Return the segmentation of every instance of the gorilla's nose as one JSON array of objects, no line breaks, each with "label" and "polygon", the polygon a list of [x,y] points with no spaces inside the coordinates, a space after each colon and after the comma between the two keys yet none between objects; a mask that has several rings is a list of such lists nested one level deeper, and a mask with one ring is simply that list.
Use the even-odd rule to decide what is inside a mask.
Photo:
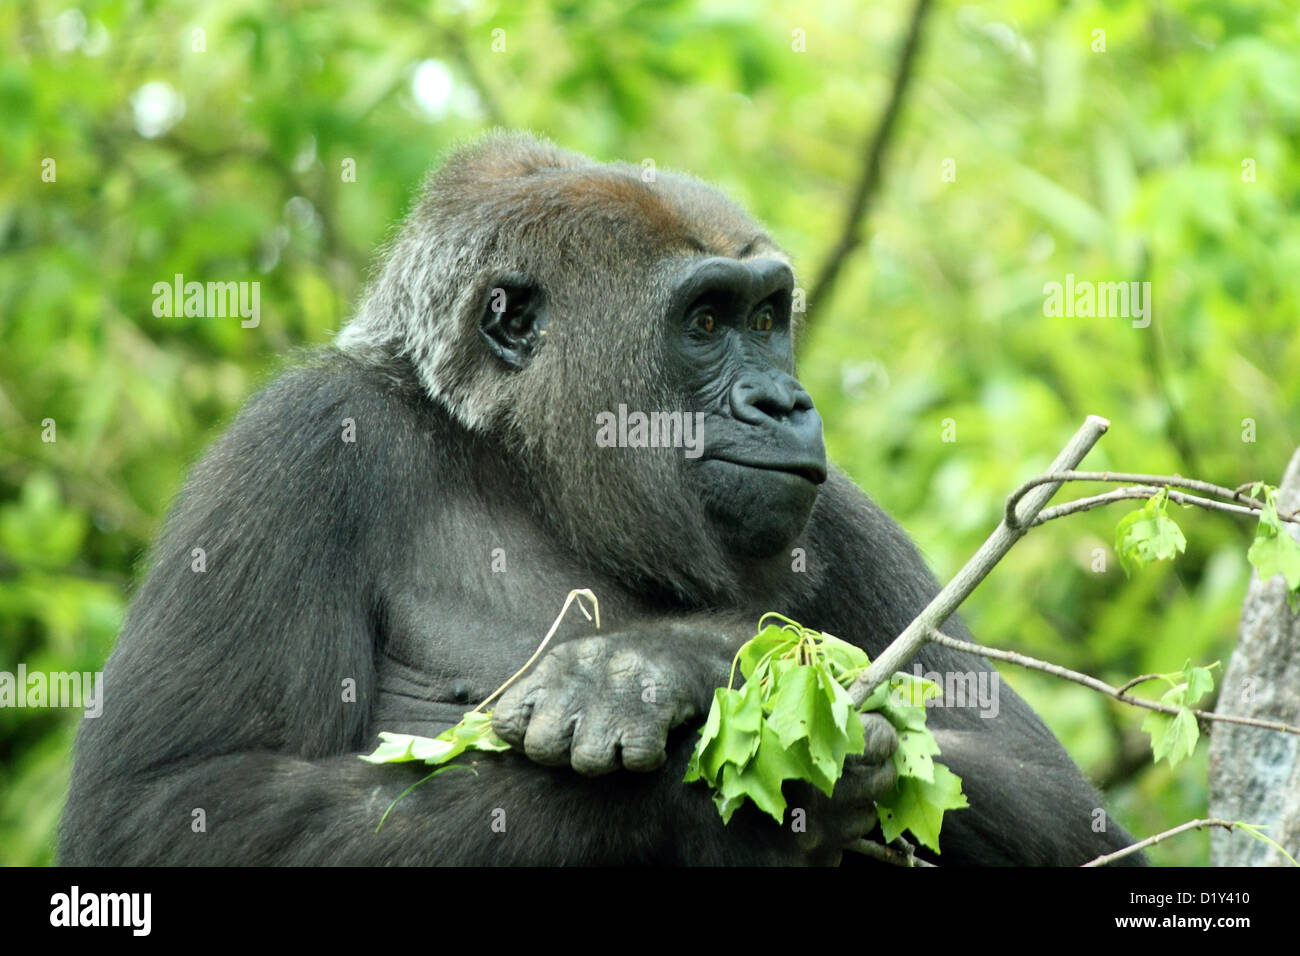
[{"label": "gorilla's nose", "polygon": [[810,396],[792,376],[782,373],[775,375],[752,374],[742,375],[733,385],[729,394],[731,414],[736,421],[762,429],[755,444],[762,448],[761,457],[773,459],[768,466],[809,474],[812,480],[819,482],[825,479],[825,454],[822,436],[822,423]]},{"label": "gorilla's nose", "polygon": [[811,397],[791,376],[743,375],[733,384],[730,394],[731,413],[739,420],[750,424],[762,426],[770,424],[769,419],[781,424],[803,412],[809,412],[816,421],[820,432],[820,420],[814,408]]}]

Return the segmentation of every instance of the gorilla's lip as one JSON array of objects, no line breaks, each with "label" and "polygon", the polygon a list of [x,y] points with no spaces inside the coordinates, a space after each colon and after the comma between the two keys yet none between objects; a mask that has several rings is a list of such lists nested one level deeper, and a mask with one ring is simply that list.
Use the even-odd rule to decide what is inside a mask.
[{"label": "gorilla's lip", "polygon": [[718,461],[737,466],[758,470],[779,472],[793,475],[804,479],[813,484],[820,484],[825,482],[827,478],[827,469],[825,463],[807,462],[770,462],[748,461],[729,458],[716,457],[707,460]]}]

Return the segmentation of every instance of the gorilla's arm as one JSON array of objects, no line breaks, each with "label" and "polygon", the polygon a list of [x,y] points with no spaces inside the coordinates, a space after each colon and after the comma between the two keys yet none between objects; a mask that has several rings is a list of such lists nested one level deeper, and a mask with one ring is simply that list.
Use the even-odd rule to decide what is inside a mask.
[{"label": "gorilla's arm", "polygon": [[[839,853],[823,834],[820,855],[747,807],[724,828],[705,788],[681,783],[692,742],[683,735],[672,747],[668,767],[650,774],[623,773],[595,779],[583,777],[568,768],[547,768],[514,753],[469,755],[455,761],[476,770],[449,770],[415,789],[397,804],[377,834],[374,829],[390,802],[429,771],[422,765],[373,767],[350,755],[309,760],[268,753],[243,753],[209,758],[139,776],[105,781],[71,805],[63,833],[62,862],[66,865],[232,864],[345,865],[675,864],[748,865],[835,862]],[[197,806],[207,812],[207,833],[190,832],[190,813]],[[809,812],[810,827],[824,819]]]},{"label": "gorilla's arm", "polygon": [[[930,708],[927,719],[942,750],[939,759],[960,776],[971,807],[946,814],[940,843],[942,864],[1078,865],[1096,856],[1135,842],[1117,823],[1097,813],[1105,805],[1040,718],[1005,682],[998,682],[997,714],[983,717],[979,704]],[[908,536],[843,474],[834,469],[822,490],[805,536],[813,587],[791,612],[798,620],[856,642],[874,657],[901,632],[938,592],[938,584]],[[996,672],[986,659],[929,644],[913,659],[927,672],[985,675],[997,681]],[[973,640],[962,622],[954,616],[943,630],[957,639]],[[1146,860],[1136,854],[1123,862],[1141,865]],[[1092,829],[1099,818],[1104,821],[1105,833]]]}]

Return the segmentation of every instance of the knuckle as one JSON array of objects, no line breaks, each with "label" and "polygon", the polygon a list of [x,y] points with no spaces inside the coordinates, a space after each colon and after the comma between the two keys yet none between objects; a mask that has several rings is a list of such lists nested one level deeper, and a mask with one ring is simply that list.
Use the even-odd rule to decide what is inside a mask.
[{"label": "knuckle", "polygon": [[596,667],[607,654],[607,643],[605,638],[599,637],[591,637],[562,644],[560,649],[577,665],[581,667]]},{"label": "knuckle", "polygon": [[562,765],[568,761],[569,751],[573,728],[576,718],[559,711],[551,711],[546,713],[534,714],[528,726],[524,739],[525,753],[535,762],[547,765]]},{"label": "knuckle", "polygon": [[624,733],[621,740],[622,762],[626,769],[643,772],[657,769],[665,764],[667,759],[666,744],[666,728],[652,726],[629,733]]},{"label": "knuckle", "polygon": [[869,762],[877,763],[883,761],[895,752],[899,742],[897,732],[891,723],[878,713],[861,714],[865,740],[865,747],[862,757]]},{"label": "knuckle", "polygon": [[638,676],[642,668],[642,659],[640,654],[629,648],[622,648],[611,655],[606,666],[606,671],[612,678],[629,680]]},{"label": "knuckle", "polygon": [[521,743],[529,726],[533,708],[533,698],[527,695],[521,690],[511,689],[492,712],[492,725],[494,732],[509,743],[517,745]]},{"label": "knuckle", "polygon": [[661,748],[647,748],[639,749],[624,750],[623,757],[623,764],[626,769],[636,772],[647,772],[659,769],[667,763],[667,752]]},{"label": "knuckle", "polygon": [[507,712],[502,709],[497,709],[492,716],[492,729],[502,739],[511,744],[518,744],[522,742],[526,726],[526,722],[518,711]]},{"label": "knuckle", "polygon": [[612,751],[606,751],[593,747],[575,747],[571,756],[571,764],[573,769],[580,774],[586,776],[600,776],[611,772],[618,768]]},{"label": "knuckle", "polygon": [[575,736],[571,754],[571,763],[574,770],[586,776],[595,776],[605,774],[617,769],[618,764],[613,735],[599,730],[588,730]]}]

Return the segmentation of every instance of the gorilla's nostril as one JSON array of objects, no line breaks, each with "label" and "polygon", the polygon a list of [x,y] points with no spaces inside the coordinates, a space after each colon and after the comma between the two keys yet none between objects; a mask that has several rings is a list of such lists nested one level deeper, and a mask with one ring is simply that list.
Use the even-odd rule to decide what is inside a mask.
[{"label": "gorilla's nostril", "polygon": [[764,397],[753,403],[756,408],[771,418],[780,419],[785,419],[794,408],[791,404],[772,398]]},{"label": "gorilla's nostril", "polygon": [[779,379],[756,380],[749,378],[738,381],[731,390],[732,413],[740,420],[753,424],[761,424],[764,419],[783,421],[797,408],[801,407],[798,396],[799,391]]}]

